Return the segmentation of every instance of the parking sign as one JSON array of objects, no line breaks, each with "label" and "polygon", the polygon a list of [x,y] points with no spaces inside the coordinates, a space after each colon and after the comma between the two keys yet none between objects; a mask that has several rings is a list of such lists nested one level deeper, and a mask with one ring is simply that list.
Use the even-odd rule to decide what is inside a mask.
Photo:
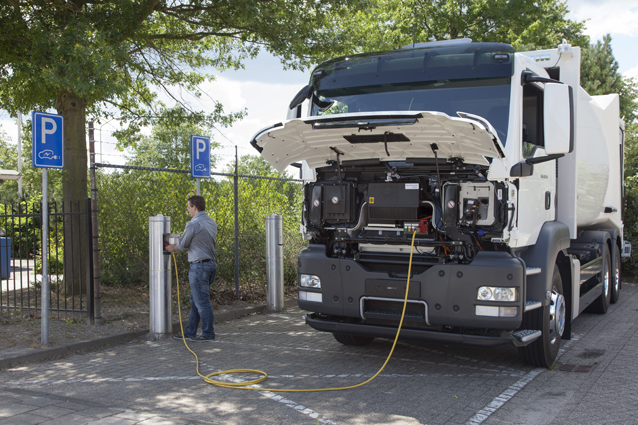
[{"label": "parking sign", "polygon": [[64,168],[64,119],[62,115],[52,114],[34,111],[32,114],[32,140],[33,150],[32,162],[35,167],[42,168]]},{"label": "parking sign", "polygon": [[191,177],[196,178],[210,178],[210,138],[201,136],[191,135]]}]

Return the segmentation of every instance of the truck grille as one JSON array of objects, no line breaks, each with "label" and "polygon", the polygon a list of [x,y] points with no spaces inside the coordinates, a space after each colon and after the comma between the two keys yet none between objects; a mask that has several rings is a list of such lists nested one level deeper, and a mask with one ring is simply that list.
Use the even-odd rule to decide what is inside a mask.
[{"label": "truck grille", "polygon": [[[389,298],[373,297],[363,296],[360,301],[360,314],[362,319],[367,320],[371,320],[400,321],[403,309],[404,300],[393,299]],[[429,325],[428,317],[427,302],[420,300],[407,300],[406,312],[404,318],[404,322],[424,323]]]}]

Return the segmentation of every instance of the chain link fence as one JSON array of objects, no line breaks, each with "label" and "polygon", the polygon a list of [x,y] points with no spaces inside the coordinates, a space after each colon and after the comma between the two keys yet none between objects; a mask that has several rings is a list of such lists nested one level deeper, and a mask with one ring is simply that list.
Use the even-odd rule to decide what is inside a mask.
[{"label": "chain link fence", "polygon": [[[102,164],[96,164],[96,194],[98,202],[100,303],[102,320],[134,319],[140,322],[148,321],[149,267],[149,217],[159,214],[171,217],[171,233],[181,233],[190,217],[187,211],[187,198],[196,191],[196,182],[190,175],[190,170],[176,170]],[[265,299],[267,281],[265,223],[266,216],[279,213],[283,218],[284,248],[284,284],[289,287],[296,287],[297,254],[306,244],[300,235],[302,183],[298,180],[271,177],[218,173],[211,173],[213,178],[200,180],[200,193],[206,200],[208,214],[217,221],[218,229],[216,251],[218,266],[217,278],[211,289],[212,305],[227,304],[237,299],[252,302]],[[180,281],[182,303],[189,304],[188,267],[187,254],[176,254],[177,270]],[[238,233],[235,232],[235,219],[237,215]]]}]

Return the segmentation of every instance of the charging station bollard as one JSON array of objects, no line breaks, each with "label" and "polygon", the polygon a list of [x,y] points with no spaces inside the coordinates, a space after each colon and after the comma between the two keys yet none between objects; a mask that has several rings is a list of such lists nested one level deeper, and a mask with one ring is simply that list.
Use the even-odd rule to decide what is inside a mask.
[{"label": "charging station bollard", "polygon": [[267,306],[269,311],[282,311],[284,306],[283,263],[283,223],[281,215],[274,214],[266,217],[266,236],[267,282]]},{"label": "charging station bollard", "polygon": [[163,243],[166,235],[170,233],[170,217],[166,217],[160,214],[149,218],[149,298],[150,302],[149,313],[149,336],[156,338],[162,338],[172,333],[171,290],[171,260],[170,253],[164,250]]}]

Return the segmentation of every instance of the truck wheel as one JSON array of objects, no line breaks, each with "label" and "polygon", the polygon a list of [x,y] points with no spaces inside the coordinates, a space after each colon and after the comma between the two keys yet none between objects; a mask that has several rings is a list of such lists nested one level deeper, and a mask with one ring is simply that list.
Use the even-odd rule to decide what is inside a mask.
[{"label": "truck wheel", "polygon": [[601,314],[605,314],[607,311],[610,303],[611,297],[613,277],[610,254],[608,249],[605,245],[603,256],[603,268],[602,272],[603,293],[585,310],[590,313]]},{"label": "truck wheel", "polygon": [[561,276],[557,266],[555,264],[552,279],[552,289],[550,299],[550,304],[541,308],[533,310],[524,314],[521,329],[538,330],[542,330],[542,336],[532,343],[524,347],[519,347],[518,351],[522,361],[529,365],[548,368],[553,364],[557,357],[566,322],[566,307]]},{"label": "truck wheel", "polygon": [[619,292],[621,288],[621,262],[620,249],[619,247],[615,247],[613,258],[613,264],[612,269],[613,277],[611,291],[611,295],[610,302],[615,303],[619,300]]},{"label": "truck wheel", "polygon": [[334,338],[340,343],[345,345],[356,346],[363,346],[369,344],[375,337],[369,337],[354,335],[339,333],[333,333]]}]

